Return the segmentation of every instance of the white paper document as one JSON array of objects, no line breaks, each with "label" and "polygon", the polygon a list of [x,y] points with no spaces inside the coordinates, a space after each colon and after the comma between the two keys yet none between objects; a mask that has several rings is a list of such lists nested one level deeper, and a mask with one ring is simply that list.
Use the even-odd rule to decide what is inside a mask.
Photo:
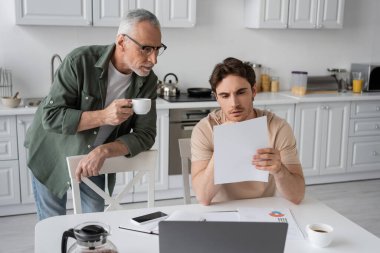
[{"label": "white paper document", "polygon": [[220,184],[247,181],[257,181],[268,182],[269,173],[266,171],[257,170],[254,165],[251,164],[253,156],[258,148],[267,148],[269,144],[269,140],[267,122],[267,116],[261,117],[241,122],[237,122],[232,124],[219,125],[214,127],[214,166],[215,170],[214,175],[214,184]]},{"label": "white paper document", "polygon": [[301,231],[299,227],[290,210],[291,209],[261,208],[238,208],[239,215],[242,222],[250,222],[248,221],[255,222],[279,222],[288,223],[287,240],[303,240],[304,236]]}]

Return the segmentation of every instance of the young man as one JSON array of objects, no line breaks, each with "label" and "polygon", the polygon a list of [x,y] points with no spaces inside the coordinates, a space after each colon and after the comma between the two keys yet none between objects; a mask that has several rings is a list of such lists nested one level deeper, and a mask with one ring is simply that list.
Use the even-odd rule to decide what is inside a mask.
[{"label": "young man", "polygon": [[[193,130],[191,140],[192,164],[191,168],[192,180],[192,186],[200,203],[208,205],[212,202],[273,196],[276,190],[282,196],[298,205],[304,197],[305,186],[302,168],[297,155],[296,142],[292,130],[286,121],[267,111],[257,109],[252,106],[256,94],[255,77],[254,71],[250,66],[235,58],[227,58],[221,63],[216,65],[209,80],[212,89],[221,108],[212,112],[198,123]],[[269,182],[261,182],[249,181],[217,185],[214,184],[214,156],[213,127],[217,125],[235,123],[255,118],[267,115],[270,146],[264,149],[252,150],[252,163],[257,169],[269,171]]]},{"label": "young man", "polygon": [[[105,176],[98,173],[105,160],[110,157],[119,156],[134,156],[143,151],[151,148],[154,143],[156,134],[156,88],[157,78],[152,69],[157,62],[157,56],[167,48],[161,41],[161,34],[159,20],[151,13],[142,9],[137,9],[129,12],[120,24],[115,44],[103,46],[87,46],[78,48],[69,53],[57,71],[50,93],[40,105],[35,116],[34,121],[28,131],[25,146],[29,149],[28,160],[28,165],[34,175],[32,181],[38,216],[40,220],[52,216],[66,214],[66,192],[70,186],[66,160],[67,156],[86,154],[88,155],[81,161],[76,171],[76,177],[79,182],[81,176],[88,177],[101,188],[105,188]],[[84,212],[104,211],[104,200],[84,184],[81,184],[82,207]],[[131,98],[142,97],[153,99],[150,112],[145,115],[137,115],[133,113]],[[108,175],[111,193],[115,183],[115,175]]]}]

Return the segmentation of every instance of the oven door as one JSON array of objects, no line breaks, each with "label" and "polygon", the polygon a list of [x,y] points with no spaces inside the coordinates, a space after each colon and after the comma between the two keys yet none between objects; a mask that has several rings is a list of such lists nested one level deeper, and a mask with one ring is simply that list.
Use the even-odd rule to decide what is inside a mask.
[{"label": "oven door", "polygon": [[179,148],[178,139],[186,138],[190,138],[194,127],[201,119],[205,117],[210,113],[210,109],[203,108],[198,110],[188,109],[174,109],[170,110],[169,117],[169,175],[177,175],[182,174],[180,153]]}]

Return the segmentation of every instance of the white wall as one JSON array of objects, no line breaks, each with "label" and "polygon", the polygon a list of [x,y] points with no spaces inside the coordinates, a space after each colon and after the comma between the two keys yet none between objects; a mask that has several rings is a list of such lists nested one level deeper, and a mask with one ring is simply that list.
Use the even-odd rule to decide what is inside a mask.
[{"label": "white wall", "polygon": [[[289,89],[290,71],[295,70],[306,70],[311,75],[325,75],[328,67],[350,68],[351,62],[380,62],[380,0],[346,0],[344,22],[344,28],[335,30],[266,30],[248,29],[244,27],[243,18],[244,0],[197,0],[197,23],[194,28],[178,29],[163,29],[163,42],[168,46],[168,50],[161,56],[155,71],[161,80],[166,73],[172,72],[176,73],[180,82],[180,88],[185,89],[189,87],[208,87],[208,78],[215,64],[230,56],[263,64],[271,68],[274,74],[280,76],[281,90]],[[113,42],[117,28],[69,27],[19,26],[15,25],[14,0],[1,0],[0,5],[0,66],[5,66],[13,70],[14,90],[19,90],[22,97],[35,97],[44,96],[48,93],[50,85],[50,59],[54,52],[64,56],[75,47],[90,44],[107,44]]]}]

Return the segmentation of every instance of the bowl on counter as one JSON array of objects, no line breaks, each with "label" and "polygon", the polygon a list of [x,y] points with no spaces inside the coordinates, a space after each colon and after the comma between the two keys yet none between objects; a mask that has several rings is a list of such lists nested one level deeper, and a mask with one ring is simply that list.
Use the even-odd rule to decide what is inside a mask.
[{"label": "bowl on counter", "polygon": [[2,97],[1,100],[3,105],[7,107],[12,108],[18,107],[21,101],[21,98],[7,97]]}]

